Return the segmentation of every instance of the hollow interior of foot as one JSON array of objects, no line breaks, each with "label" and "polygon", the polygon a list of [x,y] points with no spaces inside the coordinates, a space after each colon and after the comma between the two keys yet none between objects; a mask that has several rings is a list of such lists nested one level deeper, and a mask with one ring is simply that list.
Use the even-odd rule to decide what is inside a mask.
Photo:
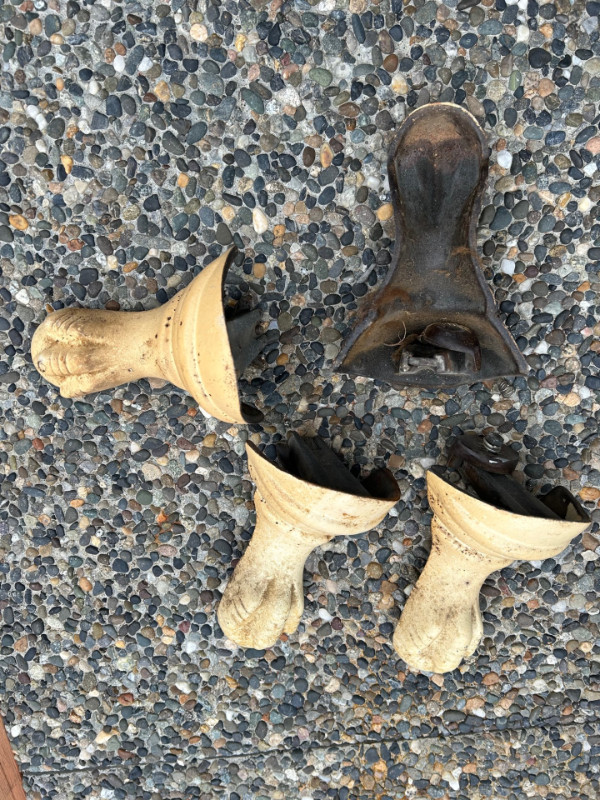
[{"label": "hollow interior of foot", "polygon": [[[239,379],[248,366],[259,356],[267,343],[267,338],[257,330],[261,315],[259,309],[244,311],[235,315],[226,322],[228,338],[237,378]],[[253,424],[259,423],[264,419],[264,415],[258,409],[246,403],[241,403],[241,412],[246,423]]]},{"label": "hollow interior of foot", "polygon": [[379,499],[395,499],[399,491],[392,475],[386,470],[377,470],[365,479],[360,479],[354,475],[333,451],[325,443],[320,437],[302,437],[293,432],[287,443],[278,445],[277,458],[279,466],[287,472],[302,480],[336,491],[362,497],[369,497]]},{"label": "hollow interior of foot", "polygon": [[[492,474],[472,464],[464,463],[458,473],[454,470],[438,466],[431,468],[437,475],[458,488],[497,508],[524,516],[552,520],[583,522],[589,519],[587,512],[570,492],[563,487],[556,487],[546,494],[537,496],[530,492],[512,475]],[[452,478],[462,479],[462,486],[456,486],[457,481]]]},{"label": "hollow interior of foot", "polygon": [[257,326],[260,320],[260,311],[256,309],[238,314],[232,318],[227,320],[227,332],[231,351],[234,362],[236,373],[239,378],[244,371],[259,355],[266,343],[266,339],[257,333]]}]

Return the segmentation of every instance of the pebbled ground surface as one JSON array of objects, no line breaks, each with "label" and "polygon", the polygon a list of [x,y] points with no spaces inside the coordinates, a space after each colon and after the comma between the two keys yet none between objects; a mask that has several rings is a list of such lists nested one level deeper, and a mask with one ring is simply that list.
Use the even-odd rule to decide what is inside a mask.
[{"label": "pebbled ground surface", "polygon": [[[485,1],[479,4],[388,0],[271,0],[151,3],[26,0],[1,5],[0,144],[0,458],[2,469],[0,520],[0,709],[24,776],[28,800],[357,800],[414,798],[591,800],[599,795],[600,714],[599,641],[600,325],[598,317],[600,254],[600,2]],[[437,100],[460,103],[480,119],[492,148],[490,176],[479,227],[480,256],[503,319],[526,357],[531,372],[502,386],[476,384],[451,394],[392,390],[367,379],[350,379],[331,369],[360,302],[385,277],[395,239],[386,170],[387,149],[397,125],[413,107]],[[424,472],[443,457],[449,439],[463,431],[496,429],[518,447],[530,489],[561,483],[580,496],[595,524],[558,557],[541,563],[517,563],[491,576],[481,592],[486,637],[473,657],[448,676],[412,674],[390,647],[394,625],[427,557],[430,539]],[[34,371],[29,354],[31,335],[51,307],[150,309],[173,295],[233,241],[241,250],[226,287],[233,300],[249,293],[263,313],[272,340],[264,358],[248,370],[240,390],[267,415],[264,426],[234,427],[204,418],[191,398],[172,386],[143,381],[76,401],[64,399]],[[291,429],[323,436],[348,464],[364,470],[388,463],[402,488],[402,500],[376,531],[313,553],[305,571],[306,608],[300,630],[268,651],[243,651],[222,637],[215,617],[219,598],[253,528],[254,514],[243,444],[247,438],[268,449]]]}]

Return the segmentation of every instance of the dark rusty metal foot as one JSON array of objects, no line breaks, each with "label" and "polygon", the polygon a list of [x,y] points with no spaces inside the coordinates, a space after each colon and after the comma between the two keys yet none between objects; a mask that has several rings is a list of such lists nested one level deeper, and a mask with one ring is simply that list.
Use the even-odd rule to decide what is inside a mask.
[{"label": "dark rusty metal foot", "polygon": [[511,336],[501,323],[490,291],[483,277],[476,253],[476,225],[488,168],[489,151],[483,132],[473,117],[459,106],[442,103],[420,107],[403,122],[391,149],[388,164],[391,194],[395,209],[396,241],[392,266],[383,286],[362,308],[356,325],[342,351],[340,371],[376,378],[396,387],[411,385],[432,388],[449,388],[482,380],[527,373],[527,365]]}]

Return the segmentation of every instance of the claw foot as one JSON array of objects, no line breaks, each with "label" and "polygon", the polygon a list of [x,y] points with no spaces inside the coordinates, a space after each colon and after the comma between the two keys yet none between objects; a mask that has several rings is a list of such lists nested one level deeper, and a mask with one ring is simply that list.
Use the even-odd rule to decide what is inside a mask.
[{"label": "claw foot", "polygon": [[257,521],[251,542],[236,568],[218,609],[219,624],[226,636],[240,646],[262,649],[272,646],[283,632],[290,634],[297,630],[303,611],[303,570],[306,559],[313,550],[337,535],[353,535],[370,529],[380,522],[399,497],[398,488],[390,473],[382,469],[363,482],[354,477],[320,439],[303,439],[293,434],[288,445],[280,449],[280,465],[269,462],[251,443],[246,444],[250,473],[256,484],[255,500]]},{"label": "claw foot", "polygon": [[282,633],[292,633],[296,631],[303,612],[302,571],[303,563],[300,567],[299,574],[286,570],[277,575],[265,564],[262,558],[254,557],[248,552],[237,567],[233,578],[226,590],[218,611],[219,624],[226,636],[242,646],[260,649],[272,646]]},{"label": "claw foot", "polygon": [[412,669],[440,673],[451,671],[475,651],[483,635],[483,628],[479,606],[479,595],[483,582],[491,573],[508,565],[515,560],[540,560],[557,554],[564,549],[572,538],[583,531],[589,522],[584,516],[574,521],[558,518],[551,519],[515,513],[496,507],[454,487],[431,470],[427,474],[428,498],[433,511],[431,552],[424,570],[408,599],[395,632],[393,642],[396,652]]},{"label": "claw foot", "polygon": [[145,378],[166,380],[190,393],[205,413],[227,422],[259,422],[263,414],[239,401],[237,375],[257,356],[267,341],[256,333],[257,312],[250,312],[227,323],[223,303],[223,282],[236,250],[231,249],[212,262],[188,285],[161,307],[143,312],[122,312],[88,309],[65,309],[51,313],[35,332],[32,342],[32,360],[37,369],[48,381],[57,386],[64,397],[74,397],[114,388],[120,384]]}]

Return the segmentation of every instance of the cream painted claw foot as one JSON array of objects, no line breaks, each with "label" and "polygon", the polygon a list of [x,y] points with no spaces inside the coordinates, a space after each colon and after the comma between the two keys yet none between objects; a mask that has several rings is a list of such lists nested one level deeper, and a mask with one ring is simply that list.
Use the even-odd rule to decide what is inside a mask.
[{"label": "cream painted claw foot", "polygon": [[308,555],[317,547],[326,543],[336,535],[354,535],[370,529],[379,523],[399,498],[398,486],[388,470],[378,470],[363,482],[354,477],[318,437],[304,440],[293,433],[288,446],[279,447],[279,464],[270,463],[251,443],[247,445],[250,475],[255,482],[256,527],[246,552],[236,567],[218,609],[219,624],[227,637],[241,646],[262,649],[274,645],[281,634],[296,632],[303,612],[303,568]]},{"label": "cream painted claw foot", "polygon": [[32,360],[41,375],[58,387],[63,397],[74,397],[105,390],[142,378],[157,378],[167,380],[191,394],[205,413],[227,422],[259,422],[263,414],[240,402],[237,384],[238,376],[258,354],[266,342],[255,335],[259,312],[249,312],[227,322],[223,305],[223,282],[235,253],[233,248],[211,263],[187,286],[161,307],[143,312],[123,312],[89,309],[64,309],[51,313],[35,332],[32,341]]},{"label": "cream painted claw foot", "polygon": [[477,563],[472,564],[473,572],[466,563],[461,575],[456,557],[450,557],[448,549],[441,548],[434,552],[433,548],[424,571],[409,597],[395,632],[393,642],[395,650],[408,665],[422,670],[439,673],[451,671],[474,652],[483,634],[483,627],[479,605],[479,591],[487,572],[483,575],[480,584],[473,578]]},{"label": "cream painted claw foot", "polygon": [[237,567],[220,604],[218,611],[219,624],[226,635],[240,646],[261,649],[272,646],[282,633],[293,633],[298,627],[303,611],[303,569],[306,558],[314,548],[328,541],[328,537],[316,536],[313,540],[292,528],[277,530],[277,540],[269,528],[258,521],[251,542]]},{"label": "cream painted claw foot", "polygon": [[150,374],[153,370],[146,348],[139,351],[143,343],[138,341],[141,315],[109,311],[68,308],[51,313],[37,330],[32,340],[32,356],[34,364],[42,376],[51,383],[58,386],[63,397],[78,397],[90,393],[105,390],[126,382],[137,380]]},{"label": "cream painted claw foot", "polygon": [[441,673],[451,671],[475,651],[483,634],[479,602],[480,588],[489,574],[517,560],[540,560],[559,554],[590,522],[578,504],[568,502],[566,491],[560,496],[564,503],[547,501],[547,517],[538,517],[504,510],[470,495],[454,487],[433,471],[427,472],[428,498],[433,511],[431,552],[425,568],[407,601],[394,635],[393,641],[396,652],[413,669]]}]

